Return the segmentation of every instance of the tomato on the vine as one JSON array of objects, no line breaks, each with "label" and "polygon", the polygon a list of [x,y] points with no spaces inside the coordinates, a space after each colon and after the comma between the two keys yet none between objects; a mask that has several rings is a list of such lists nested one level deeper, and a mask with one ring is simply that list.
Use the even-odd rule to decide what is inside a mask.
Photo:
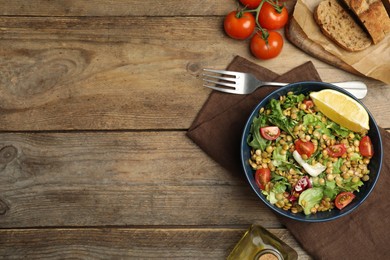
[{"label": "tomato on the vine", "polygon": [[262,0],[240,0],[241,3],[245,6],[250,9],[254,9],[257,8]]},{"label": "tomato on the vine", "polygon": [[259,22],[262,28],[265,28],[271,30],[276,30],[281,28],[285,26],[288,20],[288,12],[286,8],[287,7],[281,6],[276,7],[267,2],[264,2],[264,3],[260,10],[258,22]]},{"label": "tomato on the vine", "polygon": [[232,11],[225,17],[224,24],[224,29],[227,34],[232,38],[240,40],[243,40],[251,36],[251,35],[254,31],[256,23],[254,16],[251,13],[239,11]]},{"label": "tomato on the vine", "polygon": [[269,168],[263,168],[256,170],[255,175],[255,180],[258,187],[262,190],[264,190],[267,183],[269,183],[271,179],[271,172]]},{"label": "tomato on the vine", "polygon": [[335,206],[339,209],[341,210],[342,209],[350,203],[355,197],[355,195],[351,192],[342,192],[338,194],[335,200]]},{"label": "tomato on the vine", "polygon": [[268,32],[268,35],[260,31],[257,31],[252,38],[250,43],[250,47],[252,54],[256,57],[260,59],[270,59],[275,57],[279,55],[282,49],[284,43],[283,38],[279,32],[273,31]]}]

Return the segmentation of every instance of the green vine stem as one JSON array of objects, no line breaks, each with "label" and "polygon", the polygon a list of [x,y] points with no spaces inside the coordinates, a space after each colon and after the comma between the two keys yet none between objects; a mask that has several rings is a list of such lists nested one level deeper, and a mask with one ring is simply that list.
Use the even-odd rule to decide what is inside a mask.
[{"label": "green vine stem", "polygon": [[278,2],[278,0],[274,1],[270,0],[262,0],[259,5],[256,9],[246,9],[246,7],[242,10],[238,12],[237,13],[237,18],[239,18],[238,14],[239,15],[242,16],[242,13],[245,12],[252,12],[256,13],[255,20],[259,31],[260,29],[262,36],[262,37],[267,43],[268,45],[268,38],[269,34],[267,30],[261,27],[259,20],[260,11],[264,3],[266,2],[273,6],[275,10],[279,13],[281,13],[283,8],[284,8],[284,5],[280,6]]}]

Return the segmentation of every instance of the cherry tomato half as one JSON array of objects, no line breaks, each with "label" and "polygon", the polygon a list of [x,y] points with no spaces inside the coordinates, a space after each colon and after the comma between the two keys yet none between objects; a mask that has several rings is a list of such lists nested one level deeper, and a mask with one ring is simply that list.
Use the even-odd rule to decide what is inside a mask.
[{"label": "cherry tomato half", "polygon": [[224,29],[227,34],[232,38],[240,40],[243,40],[251,36],[251,35],[254,31],[256,23],[254,17],[251,13],[245,12],[236,11],[232,11],[225,17],[224,24]]},{"label": "cherry tomato half", "polygon": [[245,6],[250,9],[254,9],[258,7],[261,1],[262,0],[240,0],[241,3]]},{"label": "cherry tomato half", "polygon": [[362,156],[368,157],[370,158],[373,156],[374,152],[373,145],[369,136],[364,136],[360,141],[359,146],[359,150]]},{"label": "cherry tomato half", "polygon": [[255,175],[255,180],[258,187],[262,190],[264,190],[267,183],[269,183],[271,179],[271,173],[269,168],[263,168],[256,170]]},{"label": "cherry tomato half", "polygon": [[329,156],[336,158],[342,156],[346,151],[347,150],[344,144],[335,144],[337,145],[333,145],[327,148],[326,149],[327,152]]},{"label": "cherry tomato half", "polygon": [[285,26],[288,20],[288,12],[285,6],[280,6],[280,8],[276,8],[269,3],[268,2],[264,2],[259,14],[259,22],[262,28],[265,28],[271,30],[276,30],[281,28]]},{"label": "cherry tomato half", "polygon": [[260,128],[260,132],[263,138],[267,139],[268,140],[275,140],[279,137],[280,133],[280,129],[276,126],[266,126],[268,127],[264,127]]},{"label": "cherry tomato half", "polygon": [[310,108],[314,107],[314,104],[312,100],[310,99],[305,99],[304,101],[303,99],[303,104],[307,105],[306,106],[306,109],[310,109]]},{"label": "cherry tomato half", "polygon": [[255,33],[252,38],[250,43],[250,47],[252,54],[256,57],[260,59],[270,59],[275,57],[279,55],[282,49],[284,43],[283,38],[280,33],[279,33],[275,31],[270,31],[266,37],[262,32],[258,31],[260,32]]},{"label": "cherry tomato half", "polygon": [[342,192],[338,194],[335,200],[335,206],[339,209],[341,210],[342,209],[350,203],[355,197],[355,195],[351,192]]},{"label": "cherry tomato half", "polygon": [[300,139],[299,139],[295,141],[295,148],[298,152],[301,155],[305,154],[309,159],[314,152],[315,150],[314,144],[310,141],[304,141]]}]

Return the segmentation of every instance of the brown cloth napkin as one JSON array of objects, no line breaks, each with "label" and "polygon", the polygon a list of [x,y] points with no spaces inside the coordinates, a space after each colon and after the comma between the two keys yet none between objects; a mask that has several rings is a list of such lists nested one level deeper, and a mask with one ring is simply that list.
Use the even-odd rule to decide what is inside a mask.
[{"label": "brown cloth napkin", "polygon": [[[381,128],[382,139],[384,147],[384,159],[381,174],[376,186],[368,199],[354,212],[337,220],[320,223],[305,223],[288,219],[278,215],[281,223],[285,225],[306,251],[315,259],[390,259],[390,154],[390,134]],[[213,91],[186,134],[191,139],[213,159],[227,169],[236,174],[243,174],[240,158],[240,143],[242,133],[246,120],[257,103],[275,88],[271,87],[263,87],[248,95],[234,95]],[[292,82],[305,81],[317,81],[321,80],[313,64],[309,62],[295,68],[281,76],[265,68],[251,62],[237,55],[227,69],[231,70],[251,73],[260,79],[267,81]]]}]

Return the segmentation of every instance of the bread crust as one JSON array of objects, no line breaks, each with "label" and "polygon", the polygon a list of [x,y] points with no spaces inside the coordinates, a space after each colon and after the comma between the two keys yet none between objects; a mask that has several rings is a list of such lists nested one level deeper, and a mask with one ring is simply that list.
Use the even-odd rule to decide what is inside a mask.
[{"label": "bread crust", "polygon": [[326,36],[339,46],[346,50],[351,51],[360,51],[366,49],[373,43],[368,35],[354,20],[343,8],[336,0],[324,0],[317,6],[313,14],[314,18],[316,22],[319,26],[323,34]]},{"label": "bread crust", "polygon": [[376,44],[383,40],[390,31],[390,19],[384,6],[381,0],[343,0],[346,5],[355,13],[357,17],[361,22],[371,37],[375,45]]}]

